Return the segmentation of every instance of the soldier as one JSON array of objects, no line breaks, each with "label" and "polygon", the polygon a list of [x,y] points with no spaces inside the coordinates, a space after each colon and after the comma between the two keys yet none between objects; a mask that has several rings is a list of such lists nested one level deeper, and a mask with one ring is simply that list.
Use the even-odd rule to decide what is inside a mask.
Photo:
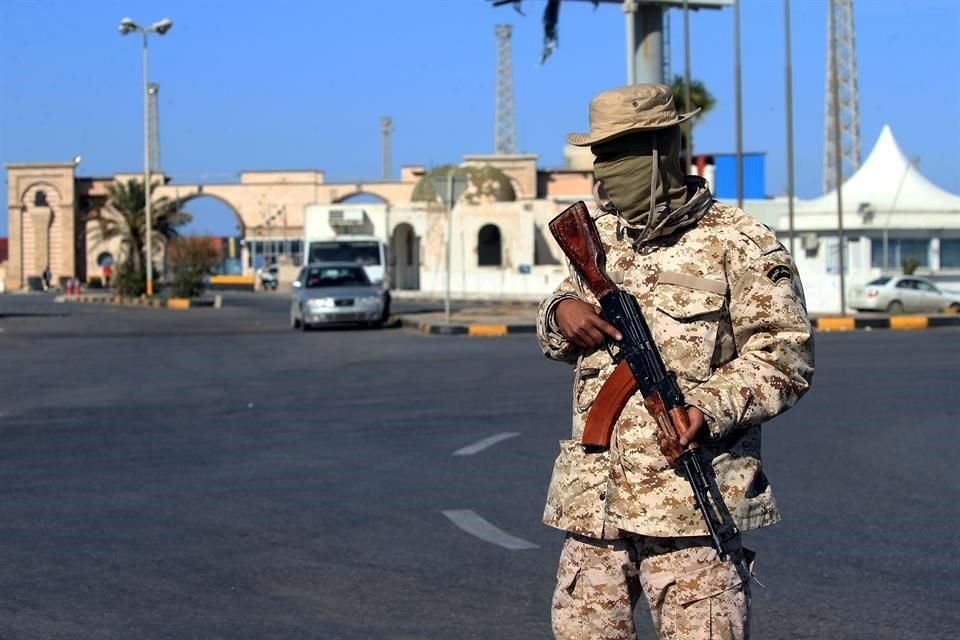
[{"label": "soldier", "polygon": [[[706,470],[711,470],[733,522],[742,531],[773,524],[781,518],[760,462],[760,425],[793,405],[808,390],[813,374],[813,340],[800,281],[791,257],[769,229],[741,210],[715,201],[702,178],[684,175],[680,157],[680,124],[697,112],[678,115],[670,89],[662,85],[633,85],[601,93],[590,102],[590,133],[568,135],[570,144],[591,147],[595,157],[595,220],[607,258],[607,271],[614,282],[636,297],[668,369],[675,373],[688,405],[690,429],[681,435],[681,445],[697,440]],[[739,534],[729,542],[730,556],[723,562],[712,547],[689,485],[659,451],[656,427],[636,394],[619,415],[609,451],[588,453],[580,443],[588,409],[615,366],[603,341],[621,337],[601,316],[595,298],[572,273],[538,308],[538,339],[546,357],[574,364],[573,439],[562,442],[551,480],[543,522],[568,532],[559,563],[551,620],[557,639],[634,640],[633,608],[641,593],[646,597],[658,635],[663,639],[747,638],[749,634],[750,584],[754,552],[742,547]]]}]

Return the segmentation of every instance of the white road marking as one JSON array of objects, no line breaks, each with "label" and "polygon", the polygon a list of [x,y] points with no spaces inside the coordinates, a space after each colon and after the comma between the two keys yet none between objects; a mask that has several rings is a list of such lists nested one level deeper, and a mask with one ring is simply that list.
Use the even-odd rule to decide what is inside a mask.
[{"label": "white road marking", "polygon": [[472,444],[455,451],[452,455],[459,456],[473,455],[502,441],[520,435],[518,432],[504,432],[480,440]]},{"label": "white road marking", "polygon": [[458,527],[468,533],[487,542],[512,550],[537,549],[537,545],[511,535],[498,528],[471,510],[445,510],[441,512]]}]

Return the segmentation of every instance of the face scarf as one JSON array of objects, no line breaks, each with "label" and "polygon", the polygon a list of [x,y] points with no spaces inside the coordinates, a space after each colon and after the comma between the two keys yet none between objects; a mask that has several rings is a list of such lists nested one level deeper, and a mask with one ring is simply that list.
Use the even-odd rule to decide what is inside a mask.
[{"label": "face scarf", "polygon": [[596,156],[594,167],[595,176],[601,184],[626,225],[640,231],[638,241],[643,242],[670,233],[699,219],[705,211],[692,212],[686,207],[688,190],[680,159],[680,128],[676,126],[664,130],[636,133],[593,146],[592,150]]}]

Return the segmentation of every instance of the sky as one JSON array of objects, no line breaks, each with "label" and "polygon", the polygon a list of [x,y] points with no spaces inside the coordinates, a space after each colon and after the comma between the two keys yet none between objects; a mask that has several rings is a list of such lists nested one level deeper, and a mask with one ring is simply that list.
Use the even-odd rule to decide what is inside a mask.
[{"label": "sky", "polygon": [[[561,6],[558,50],[541,66],[543,0],[524,0],[524,17],[508,6],[494,8],[485,0],[316,0],[226,1],[0,0],[0,163],[68,161],[80,153],[78,175],[95,177],[143,170],[141,39],[136,35],[121,37],[116,28],[122,16],[146,25],[167,16],[175,22],[169,34],[150,38],[150,76],[160,87],[161,167],[176,182],[236,182],[240,170],[321,169],[330,181],[379,178],[381,174],[380,117],[393,118],[392,155],[394,177],[402,164],[438,165],[493,151],[497,49],[495,24],[512,24],[512,68],[518,152],[538,154],[540,167],[562,167],[565,133],[588,130],[588,102],[599,92],[625,83],[624,15],[619,5],[564,1]],[[883,125],[888,123],[906,156],[919,158],[921,171],[938,186],[960,195],[960,71],[960,3],[956,0],[854,0],[862,156],[865,160]],[[769,195],[786,193],[783,4],[780,0],[741,0],[741,20],[744,151],[766,151],[766,187]],[[807,199],[820,194],[822,179],[827,0],[791,0],[797,195]],[[735,151],[733,10],[693,11],[690,19],[692,76],[704,82],[718,103],[694,131],[697,151]],[[228,233],[234,224],[225,205],[191,204],[195,231]],[[683,13],[672,9],[671,55],[674,73],[683,74]],[[0,210],[0,236],[6,236],[7,210]],[[7,199],[5,179],[0,196]]]}]

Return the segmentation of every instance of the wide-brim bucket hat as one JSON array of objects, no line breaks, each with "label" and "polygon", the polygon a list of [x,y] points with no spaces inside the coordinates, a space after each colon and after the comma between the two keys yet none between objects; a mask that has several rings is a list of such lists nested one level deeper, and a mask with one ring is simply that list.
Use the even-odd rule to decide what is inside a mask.
[{"label": "wide-brim bucket hat", "polygon": [[657,130],[683,123],[699,113],[700,108],[684,114],[678,114],[670,87],[660,84],[638,84],[621,87],[603,92],[591,100],[589,110],[590,133],[569,133],[566,138],[569,143],[576,146],[589,146],[607,141],[632,132]]}]

